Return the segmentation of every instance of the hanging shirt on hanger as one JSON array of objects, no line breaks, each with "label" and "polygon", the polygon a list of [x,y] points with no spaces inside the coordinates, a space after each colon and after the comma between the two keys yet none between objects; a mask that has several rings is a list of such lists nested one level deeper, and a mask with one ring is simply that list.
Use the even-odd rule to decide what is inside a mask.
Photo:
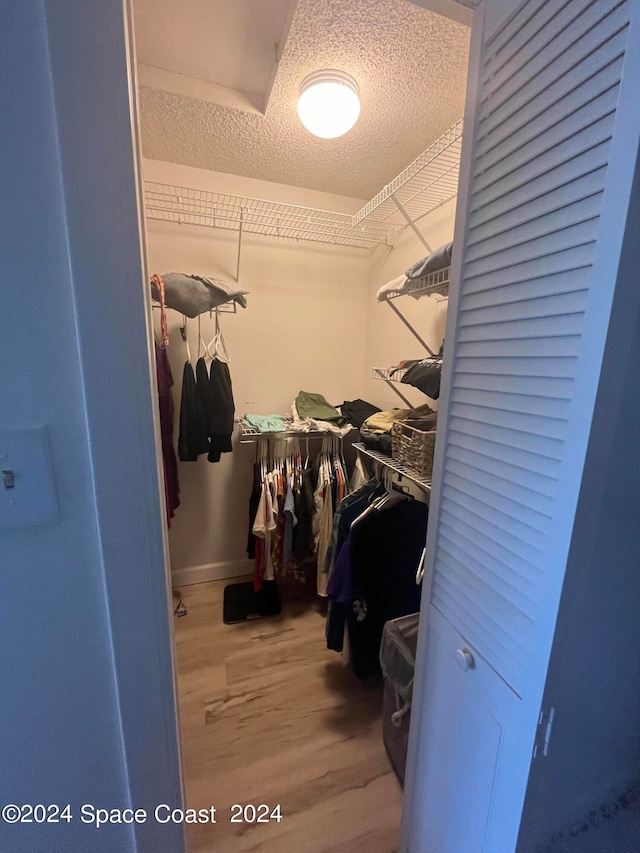
[{"label": "hanging shirt on hanger", "polygon": [[156,371],[159,399],[159,408],[161,439],[167,519],[169,526],[175,510],[180,505],[177,463],[173,442],[174,406],[172,392],[173,380],[166,349],[155,340]]},{"label": "hanging shirt on hanger", "polygon": [[421,587],[415,583],[416,571],[424,549],[428,509],[426,504],[416,500],[401,500],[368,515],[364,520],[353,525],[350,533],[351,543],[349,550],[352,586],[352,602],[348,617],[348,625],[351,661],[355,673],[362,678],[379,670],[379,650],[385,621],[419,611]]},{"label": "hanging shirt on hanger", "polygon": [[300,472],[294,491],[294,507],[297,523],[292,535],[294,559],[299,566],[311,560],[315,552],[315,546],[313,528],[314,498],[313,473],[311,469],[306,468]]},{"label": "hanging shirt on hanger", "polygon": [[230,375],[228,365],[224,362],[217,359],[213,359],[208,370],[205,358],[199,358],[196,365],[196,378],[197,392],[204,415],[205,430],[209,441],[208,458],[209,462],[219,462],[222,453],[233,451],[231,439],[234,427],[234,416],[235,412]]},{"label": "hanging shirt on hanger", "polygon": [[184,364],[180,416],[180,426],[178,446],[179,457],[181,461],[196,461],[199,455],[209,452],[209,442],[204,412],[196,384],[196,380],[191,362],[188,361]]},{"label": "hanging shirt on hanger", "polygon": [[298,522],[295,513],[295,504],[294,495],[291,483],[287,478],[287,487],[283,513],[285,518],[283,560],[285,566],[291,565],[293,561],[293,531]]},{"label": "hanging shirt on hanger", "polygon": [[256,543],[256,557],[254,577],[254,590],[259,591],[262,587],[262,580],[274,580],[274,571],[271,544],[273,531],[277,528],[277,504],[274,512],[273,476],[269,473],[262,481],[261,493],[252,532],[260,541]]}]

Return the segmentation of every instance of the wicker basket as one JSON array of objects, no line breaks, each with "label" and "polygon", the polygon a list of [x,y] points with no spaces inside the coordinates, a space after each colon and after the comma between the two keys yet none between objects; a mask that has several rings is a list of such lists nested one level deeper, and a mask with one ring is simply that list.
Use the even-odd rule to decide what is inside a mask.
[{"label": "wicker basket", "polygon": [[425,431],[412,427],[400,421],[396,421],[391,428],[392,442],[392,457],[400,463],[414,470],[423,477],[431,477],[432,473],[435,440],[436,430]]}]

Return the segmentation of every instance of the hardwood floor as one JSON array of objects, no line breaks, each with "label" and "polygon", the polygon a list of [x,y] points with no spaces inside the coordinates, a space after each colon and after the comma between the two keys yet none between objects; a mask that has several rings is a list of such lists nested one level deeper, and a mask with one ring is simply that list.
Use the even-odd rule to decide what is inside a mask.
[{"label": "hardwood floor", "polygon": [[[279,617],[228,626],[222,622],[222,598],[225,580],[181,588],[188,615],[176,620],[176,646],[179,699],[187,806],[193,808],[217,807],[216,823],[187,826],[190,853],[252,851],[268,853],[360,853],[396,853],[398,846],[402,794],[382,743],[382,683],[376,678],[361,683],[334,652],[327,651],[324,636],[324,620],[312,598],[300,599],[300,590],[287,584],[283,591],[284,609]],[[281,806],[282,820],[259,823],[230,823],[230,807],[235,804]]]}]

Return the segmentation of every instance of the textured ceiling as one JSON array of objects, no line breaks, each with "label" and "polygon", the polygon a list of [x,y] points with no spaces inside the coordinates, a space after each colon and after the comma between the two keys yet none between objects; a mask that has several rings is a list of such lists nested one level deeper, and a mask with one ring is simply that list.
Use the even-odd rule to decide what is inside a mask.
[{"label": "textured ceiling", "polygon": [[296,5],[295,0],[166,0],[134,0],[137,61],[141,84],[163,89],[185,96],[213,102],[225,106],[254,107],[250,111],[263,111],[276,70],[276,43],[284,44]]},{"label": "textured ceiling", "polygon": [[[401,0],[299,0],[264,116],[142,85],[140,94],[143,153],[146,157],[366,199],[372,196],[463,114],[469,34],[469,28]],[[304,129],[297,118],[296,103],[301,80],[312,71],[333,67],[350,73],[359,83],[362,106],[360,119],[352,131],[337,140],[319,140]]]}]

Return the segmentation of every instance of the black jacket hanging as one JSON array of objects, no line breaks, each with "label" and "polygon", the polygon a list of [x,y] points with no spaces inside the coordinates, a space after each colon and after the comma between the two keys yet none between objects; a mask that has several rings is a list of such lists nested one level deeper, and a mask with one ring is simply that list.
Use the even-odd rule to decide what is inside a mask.
[{"label": "black jacket hanging", "polygon": [[234,427],[234,419],[235,409],[232,391],[231,379],[228,366],[225,362],[217,359],[212,360],[209,371],[204,358],[200,358],[196,365],[196,383],[197,393],[204,415],[205,430],[209,440],[208,461],[213,462],[219,462],[222,452],[232,452],[232,443],[231,439]]},{"label": "black jacket hanging", "polygon": [[184,364],[180,414],[180,427],[178,445],[178,453],[181,461],[196,461],[200,454],[209,452],[209,445],[204,412],[196,386],[196,381],[192,365],[189,361]]}]

